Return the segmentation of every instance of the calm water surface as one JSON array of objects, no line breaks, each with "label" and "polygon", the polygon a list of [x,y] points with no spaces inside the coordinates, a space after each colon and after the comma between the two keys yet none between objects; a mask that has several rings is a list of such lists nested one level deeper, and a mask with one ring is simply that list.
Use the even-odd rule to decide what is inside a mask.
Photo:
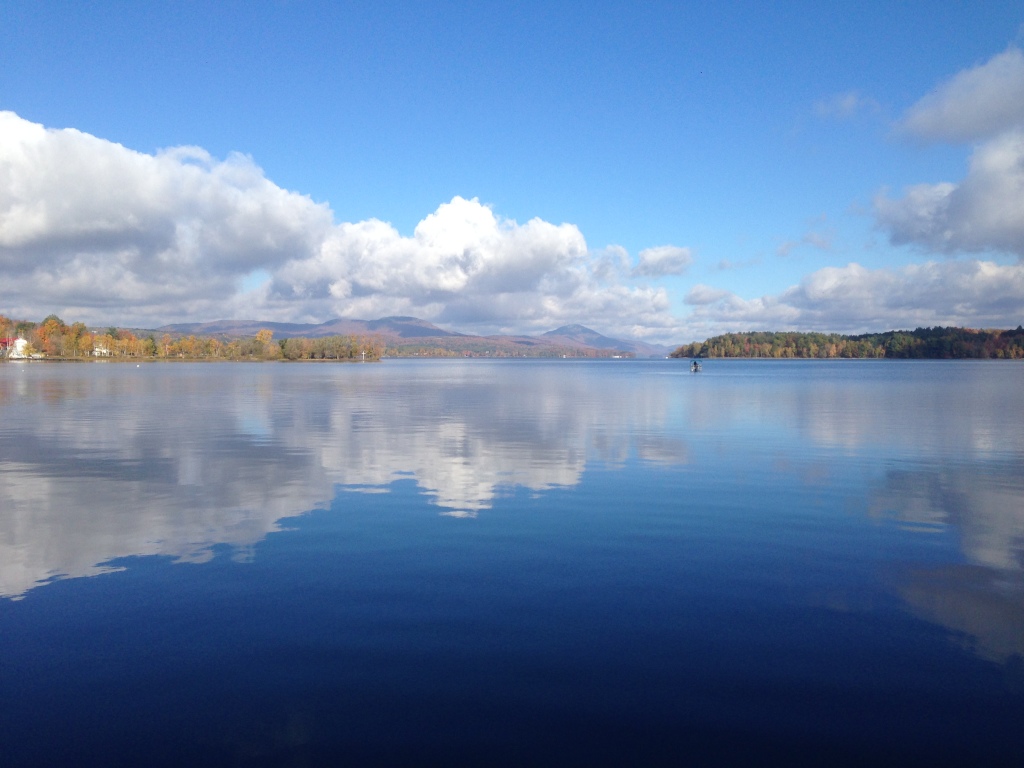
[{"label": "calm water surface", "polygon": [[1019,765],[1024,747],[1024,368],[1013,362],[707,361],[701,374],[690,374],[685,361],[387,361],[380,365],[254,364],[0,364],[0,765],[638,764],[727,763]]}]

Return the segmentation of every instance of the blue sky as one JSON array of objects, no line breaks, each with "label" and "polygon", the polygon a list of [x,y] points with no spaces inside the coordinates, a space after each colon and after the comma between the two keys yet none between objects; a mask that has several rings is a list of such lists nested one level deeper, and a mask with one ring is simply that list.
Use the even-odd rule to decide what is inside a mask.
[{"label": "blue sky", "polygon": [[1019,3],[729,3],[410,3],[247,2],[233,3],[60,3],[7,1],[0,10],[0,227],[0,313],[37,319],[55,310],[68,320],[145,325],[228,317],[307,321],[410,313],[463,331],[536,333],[576,321],[610,334],[673,343],[754,328],[858,332],[941,324],[1010,328],[1024,321],[1024,10]]}]

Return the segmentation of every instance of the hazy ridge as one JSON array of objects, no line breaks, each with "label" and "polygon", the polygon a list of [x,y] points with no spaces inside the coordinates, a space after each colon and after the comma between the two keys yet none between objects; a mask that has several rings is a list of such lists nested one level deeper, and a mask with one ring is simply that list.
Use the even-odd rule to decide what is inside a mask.
[{"label": "hazy ridge", "polygon": [[667,355],[674,347],[609,337],[578,324],[564,326],[536,336],[521,335],[517,336],[507,335],[478,336],[444,329],[424,320],[408,316],[392,316],[371,320],[337,318],[318,324],[267,322],[253,320],[222,320],[200,323],[180,323],[161,326],[155,332],[183,335],[219,335],[227,337],[251,336],[263,329],[271,330],[276,338],[306,337],[311,338],[338,335],[361,335],[374,334],[382,337],[392,346],[411,346],[436,347],[459,351],[482,345],[497,345],[503,348],[535,352],[540,347],[605,350],[617,351],[642,357]]}]

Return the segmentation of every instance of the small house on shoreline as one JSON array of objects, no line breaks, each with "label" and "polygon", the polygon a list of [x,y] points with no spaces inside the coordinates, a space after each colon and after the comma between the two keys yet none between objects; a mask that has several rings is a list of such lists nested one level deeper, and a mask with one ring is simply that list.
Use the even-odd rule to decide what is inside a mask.
[{"label": "small house on shoreline", "polygon": [[33,357],[29,352],[30,346],[28,341],[23,338],[19,337],[17,338],[6,338],[0,339],[0,355],[9,359],[29,359]]}]

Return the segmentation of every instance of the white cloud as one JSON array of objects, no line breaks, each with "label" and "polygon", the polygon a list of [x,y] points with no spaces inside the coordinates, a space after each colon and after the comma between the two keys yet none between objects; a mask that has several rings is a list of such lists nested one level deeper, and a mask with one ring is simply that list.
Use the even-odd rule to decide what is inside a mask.
[{"label": "white cloud", "polygon": [[987,138],[1024,123],[1024,55],[1019,48],[1012,47],[983,64],[961,72],[935,89],[911,107],[897,126],[900,132],[921,139],[934,141],[969,142]]},{"label": "white cloud", "polygon": [[1024,316],[1024,264],[1000,265],[986,260],[929,262],[890,269],[868,269],[856,263],[820,269],[804,277],[801,282],[778,295],[745,300],[732,293],[703,286],[695,287],[686,301],[697,306],[688,320],[688,330],[693,339],[738,330],[809,330],[857,333],[894,329],[953,325],[969,327],[996,328],[1016,327]]},{"label": "white cloud", "polygon": [[686,304],[691,305],[701,306],[715,303],[731,296],[731,292],[721,289],[716,289],[704,284],[697,284],[690,289],[684,300]]},{"label": "white cloud", "polygon": [[[8,314],[32,318],[57,311],[68,318],[153,326],[171,321],[241,317],[284,320],[323,320],[335,316],[373,318],[388,314],[411,314],[481,332],[547,330],[568,322],[591,323],[611,334],[637,328],[647,336],[675,326],[665,290],[630,284],[629,254],[617,246],[590,253],[582,233],[572,224],[553,224],[536,218],[522,224],[502,218],[477,200],[456,197],[425,217],[409,237],[379,219],[336,224],[329,206],[272,184],[250,158],[236,154],[220,162],[197,147],[177,147],[150,155],[71,129],[48,129],[9,112],[0,112],[0,266],[8,278],[0,287],[0,302]],[[645,274],[678,273],[689,260],[687,249],[661,248],[643,252],[639,260]]]},{"label": "white cloud", "polygon": [[564,291],[573,289],[579,281],[571,269],[587,256],[587,247],[581,232],[571,224],[554,225],[535,218],[523,225],[500,219],[487,207],[476,201],[456,197],[419,223],[412,237],[402,237],[392,225],[375,220],[337,226],[316,253],[289,261],[277,274],[275,289],[283,296],[342,299],[372,295],[400,296],[417,305],[449,300],[465,292],[516,293],[543,290]]},{"label": "white cloud", "polygon": [[[619,245],[591,251],[577,226],[535,219],[522,223],[503,218],[478,200],[456,197],[425,217],[408,236],[379,219],[337,224],[329,207],[275,186],[249,158],[236,154],[222,161],[195,147],[180,147],[149,155],[73,130],[49,130],[8,112],[0,114],[0,266],[6,278],[0,285],[0,312],[35,320],[55,311],[69,320],[150,327],[176,320],[250,319],[320,321],[337,316],[371,319],[392,314],[410,314],[475,333],[535,333],[578,322],[610,335],[670,343],[755,327],[852,331],[935,324],[1015,326],[1024,314],[1021,268],[980,261],[959,261],[874,271],[854,265],[817,271],[783,294],[746,300],[714,286],[694,285],[683,301],[694,309],[688,318],[674,316],[668,291],[642,279],[684,273],[694,260],[689,248],[662,246],[641,251],[635,263]],[[977,149],[967,178],[960,184],[921,186],[896,201],[882,196],[875,202],[878,219],[898,242],[916,242],[939,251],[1002,249],[1024,254],[1024,137],[1008,132]]]},{"label": "white cloud", "polygon": [[874,201],[876,220],[896,244],[916,244],[940,253],[1003,251],[1024,256],[1024,130],[1015,130],[1003,134],[979,146],[972,155],[967,175],[960,183],[923,184],[909,188],[902,199],[891,199],[881,192]]},{"label": "white cloud", "polygon": [[371,317],[395,313],[410,314],[483,332],[544,331],[568,322],[594,323],[611,330],[639,321],[659,328],[671,324],[667,294],[662,290],[644,286],[627,287],[623,283],[628,257],[618,246],[591,253],[579,229],[569,224],[554,225],[536,218],[523,224],[500,218],[477,200],[457,197],[426,218],[416,228],[412,237],[404,237],[388,223],[373,221],[338,225],[317,253],[289,261],[276,273],[269,300],[279,302],[301,300],[314,314]]},{"label": "white cloud", "polygon": [[258,268],[272,269],[297,252],[312,252],[331,227],[330,209],[298,194],[285,191],[268,181],[250,159],[236,154],[218,163],[201,149],[184,147],[149,156],[72,129],[53,130],[24,120],[11,112],[0,112],[0,266],[7,276],[0,297],[13,308],[37,311],[50,307],[94,308],[97,315],[125,309],[136,315],[179,314],[198,303],[229,299],[239,276]]},{"label": "white cloud", "polygon": [[667,245],[642,250],[638,255],[638,262],[633,271],[633,275],[652,277],[684,274],[693,261],[693,257],[690,248]]},{"label": "white cloud", "polygon": [[1012,47],[983,64],[961,72],[931,92],[908,110],[898,127],[902,133],[926,140],[957,142],[979,142],[972,151],[967,173],[963,181],[916,185],[906,189],[902,198],[892,200],[884,190],[875,197],[874,206],[877,222],[895,244],[913,244],[941,254],[976,253],[989,251],[1011,253],[1024,258],[1024,55],[1019,48]]}]

